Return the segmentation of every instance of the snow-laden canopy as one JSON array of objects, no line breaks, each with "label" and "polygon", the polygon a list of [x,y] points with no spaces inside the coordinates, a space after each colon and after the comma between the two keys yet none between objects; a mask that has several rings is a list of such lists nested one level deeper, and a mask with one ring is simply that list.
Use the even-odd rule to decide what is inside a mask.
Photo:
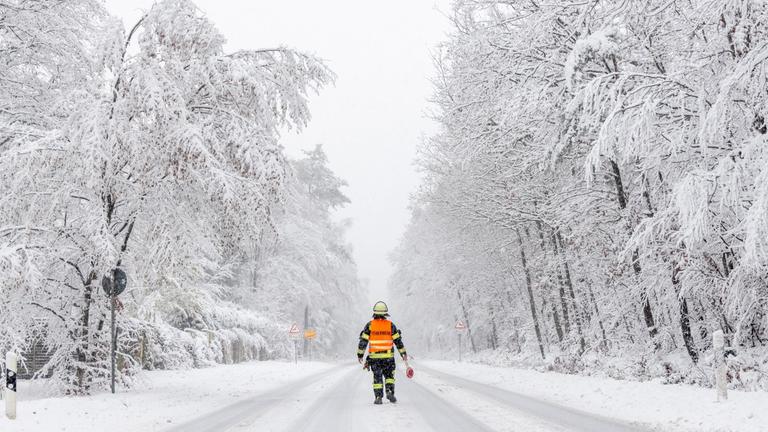
[{"label": "snow-laden canopy", "polygon": [[[129,29],[107,14],[99,1],[14,1],[0,6],[0,49],[5,67],[0,68],[0,347],[22,350],[39,342],[54,356],[41,373],[51,373],[64,391],[82,392],[103,384],[108,371],[108,299],[99,288],[101,278],[116,266],[126,270],[130,289],[120,297],[124,309],[119,318],[119,359],[123,380],[140,367],[171,367],[287,355],[288,342],[282,331],[299,313],[279,306],[285,301],[320,311],[314,323],[325,326],[325,347],[348,328],[343,317],[329,305],[353,303],[360,296],[355,267],[343,239],[343,228],[330,220],[328,209],[346,203],[339,188],[344,184],[329,172],[321,149],[306,160],[288,162],[279,143],[279,132],[305,126],[310,117],[306,98],[332,82],[335,76],[319,58],[286,48],[225,52],[225,38],[190,0],[159,0]],[[264,276],[243,278],[245,268]],[[325,188],[322,195],[302,188]]]},{"label": "snow-laden canopy", "polygon": [[[594,362],[615,374],[707,381],[698,367],[711,363],[711,331],[722,329],[738,355],[732,372],[747,385],[765,371],[768,322],[768,152],[768,3],[759,0],[635,1],[459,1],[454,1],[454,32],[436,54],[435,102],[441,131],[423,145],[419,162],[426,178],[413,203],[413,218],[394,260],[397,270],[389,286],[404,297],[412,322],[420,322],[423,341],[433,347],[452,346],[451,320],[461,317],[470,323],[472,349],[506,353],[509,359],[548,363],[563,370],[582,370]],[[425,325],[420,315],[425,306],[438,310],[440,319]]]}]

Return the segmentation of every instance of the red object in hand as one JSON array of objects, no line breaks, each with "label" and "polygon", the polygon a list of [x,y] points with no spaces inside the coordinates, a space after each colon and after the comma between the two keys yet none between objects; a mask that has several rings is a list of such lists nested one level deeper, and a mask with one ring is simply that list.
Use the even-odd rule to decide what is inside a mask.
[{"label": "red object in hand", "polygon": [[413,368],[409,367],[408,367],[406,371],[406,375],[409,379],[413,378],[414,374],[414,372]]}]

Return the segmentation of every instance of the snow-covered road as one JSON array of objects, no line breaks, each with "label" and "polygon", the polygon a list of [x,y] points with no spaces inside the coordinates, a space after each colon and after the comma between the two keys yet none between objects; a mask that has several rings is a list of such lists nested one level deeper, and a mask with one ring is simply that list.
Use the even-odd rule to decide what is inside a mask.
[{"label": "snow-covered road", "polygon": [[210,413],[206,413],[168,430],[168,432],[218,432],[230,430],[255,429],[250,427],[262,422],[261,417],[270,414],[271,410],[285,409],[287,405],[292,405],[298,395],[319,383],[324,383],[330,380],[338,379],[339,373],[337,369],[331,369],[287,384],[281,387],[243,399]]},{"label": "snow-covered road", "polygon": [[173,432],[249,432],[253,431],[292,432],[330,431],[413,432],[429,431],[452,432],[528,431],[535,432],[552,432],[557,431],[626,432],[639,430],[613,421],[523,396],[501,389],[422,367],[416,380],[408,380],[399,371],[397,377],[398,404],[372,405],[371,376],[356,366],[344,365],[251,398],[244,399],[214,412],[204,414],[172,429]]},{"label": "snow-covered road", "polygon": [[[0,431],[27,432],[209,432],[256,432],[367,431],[384,432],[471,431],[562,432],[566,431],[621,432],[643,429],[656,432],[766,432],[768,394],[733,391],[727,403],[717,403],[712,389],[681,385],[666,385],[650,382],[643,383],[511,368],[497,368],[468,363],[423,360],[415,365],[416,379],[408,380],[398,371],[397,384],[399,404],[372,405],[371,375],[355,363],[285,362],[271,361],[216,366],[200,369],[165,371],[147,371],[137,378],[135,389],[119,389],[118,394],[100,393],[83,397],[45,397],[45,380],[35,383],[24,380],[20,385],[19,419],[12,421],[0,417]],[[643,426],[632,430],[630,424]]]},{"label": "snow-covered road", "polygon": [[482,432],[494,430],[486,427],[480,422],[423,388],[420,384],[406,379],[401,372],[397,374],[397,394],[400,400],[398,404],[394,405],[387,402],[382,406],[372,405],[371,375],[359,370],[359,367],[352,367],[335,383],[310,404],[308,409],[287,427],[276,426],[273,431],[362,431],[380,432],[395,431],[475,431]]},{"label": "snow-covered road", "polygon": [[[422,372],[426,372],[428,380],[434,380],[436,388],[441,389],[447,387],[469,399],[474,400],[478,397],[490,406],[495,405],[508,410],[507,415],[512,418],[508,420],[507,426],[497,430],[530,430],[535,427],[543,431],[556,430],[586,432],[635,432],[643,430],[617,421],[592,414],[565,407],[559,405],[463,378],[422,366]],[[518,424],[513,426],[508,424],[510,420],[517,420]],[[527,425],[524,420],[530,421]]]}]

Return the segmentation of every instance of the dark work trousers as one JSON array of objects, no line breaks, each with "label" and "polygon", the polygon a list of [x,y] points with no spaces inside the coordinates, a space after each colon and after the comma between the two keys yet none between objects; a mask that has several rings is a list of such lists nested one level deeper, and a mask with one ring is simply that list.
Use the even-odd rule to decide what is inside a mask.
[{"label": "dark work trousers", "polygon": [[379,397],[383,397],[383,389],[385,388],[388,393],[394,393],[394,388],[395,382],[394,373],[396,368],[395,359],[391,358],[392,359],[370,359],[368,360],[370,368],[373,374],[373,387],[375,396]]}]

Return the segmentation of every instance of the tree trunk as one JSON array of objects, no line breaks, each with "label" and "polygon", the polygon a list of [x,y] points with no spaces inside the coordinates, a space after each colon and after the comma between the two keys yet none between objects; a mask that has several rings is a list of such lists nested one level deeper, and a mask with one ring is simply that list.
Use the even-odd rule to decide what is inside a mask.
[{"label": "tree trunk", "polygon": [[491,314],[490,318],[491,324],[491,332],[489,340],[490,347],[495,351],[498,346],[498,335],[496,321],[496,312],[491,305],[488,310],[491,310]]},{"label": "tree trunk", "polygon": [[[507,344],[511,351],[513,347],[509,344],[512,342],[515,344],[514,349],[519,354],[522,350],[520,339],[519,325],[518,318],[513,314],[511,318],[512,320],[512,331],[511,340],[508,339]],[[511,292],[513,284],[511,282],[511,278],[506,281],[506,288],[505,288],[510,309],[513,310],[514,306],[517,304],[514,300]],[[522,295],[522,291],[518,285],[519,294]]]},{"label": "tree trunk", "polygon": [[680,324],[685,346],[688,353],[694,363],[698,363],[698,352],[693,339],[690,324],[690,320],[687,301],[682,296],[680,299]]},{"label": "tree trunk", "polygon": [[553,322],[558,339],[561,344],[564,338],[564,333],[562,328],[557,310],[553,302],[550,299],[550,306],[553,319]]},{"label": "tree trunk", "polygon": [[601,333],[602,340],[601,341],[601,346],[604,351],[608,351],[608,342],[605,329],[602,320],[598,306],[591,286],[588,283],[587,286],[591,302],[595,311],[595,315],[597,319]]},{"label": "tree trunk", "polygon": [[[547,312],[548,310],[552,311],[551,301],[548,300],[547,296],[542,295],[540,310],[542,314],[542,320],[546,322],[547,318],[552,318],[551,312]],[[548,347],[555,343],[549,339],[550,335],[545,326],[542,324],[542,338],[544,345]]]},{"label": "tree trunk", "polygon": [[516,232],[520,249],[521,261],[524,271],[532,318],[540,352],[543,360],[545,358],[544,347],[542,341],[541,333],[538,320],[532,286],[530,272],[528,268],[527,261],[521,235],[516,228]]},{"label": "tree trunk", "polygon": [[90,329],[91,307],[93,300],[93,282],[96,277],[92,270],[84,279],[78,267],[73,265],[82,279],[84,287],[83,296],[83,306],[81,310],[81,315],[75,355],[78,363],[75,370],[77,386],[81,391],[87,393],[90,386],[90,379],[87,372],[87,364],[91,362],[90,349]]},{"label": "tree trunk", "polygon": [[580,351],[585,352],[585,342],[582,331],[582,325],[574,290],[568,262],[564,252],[565,251],[564,246],[560,232],[556,231],[556,242],[554,236],[552,239],[554,247],[554,250],[559,262],[562,263],[565,279],[565,285],[568,289],[569,295],[572,302],[573,310],[578,333],[579,337]]},{"label": "tree trunk", "polygon": [[[658,332],[647,293],[642,293],[641,298],[644,320],[650,337],[657,349],[659,348],[658,344],[655,340]],[[620,209],[624,210],[627,206],[626,197],[623,186],[620,169],[617,163],[613,160],[610,161]],[[639,261],[639,250],[634,249],[632,259],[632,264],[635,274],[640,276],[641,268]]]},{"label": "tree trunk", "polygon": [[702,351],[706,351],[710,348],[710,344],[711,338],[707,327],[708,325],[706,314],[706,310],[701,301],[699,300],[697,301],[698,307],[698,325],[699,335],[701,339],[701,345]]},{"label": "tree trunk", "polygon": [[[555,322],[555,329],[557,332],[558,341],[563,342],[563,334],[567,334],[571,332],[571,321],[568,312],[568,304],[565,299],[565,290],[563,287],[563,280],[562,276],[558,271],[557,275],[558,285],[558,293],[560,300],[560,306],[563,311],[563,325],[561,329],[560,324],[560,318],[557,314],[557,309],[554,304],[551,303],[553,319]],[[536,229],[539,235],[539,243],[541,247],[541,252],[544,256],[544,262],[547,262],[547,248],[546,243],[544,240],[544,233],[541,227],[541,222],[536,221]],[[550,292],[546,288],[545,291]],[[562,332],[564,328],[566,332]]]},{"label": "tree trunk", "polygon": [[519,354],[522,352],[522,349],[520,333],[518,329],[519,327],[519,322],[517,318],[513,316],[512,323],[512,340],[515,344],[515,352]]},{"label": "tree trunk", "polygon": [[86,370],[85,366],[89,361],[88,356],[89,346],[88,342],[89,338],[90,312],[90,308],[92,300],[92,286],[89,284],[84,287],[84,293],[83,297],[84,305],[82,309],[78,346],[76,353],[78,363],[76,371],[77,381],[78,387],[82,389],[86,388],[88,384],[86,381]]},{"label": "tree trunk", "polygon": [[[570,332],[567,305],[565,302],[562,279],[561,275],[558,273],[559,288],[561,307],[563,308],[565,332],[564,332],[556,306],[552,300],[551,291],[548,284],[543,287],[543,291],[547,294],[543,294],[543,299],[549,299],[553,322],[556,333],[558,337],[558,342],[562,342],[565,334]],[[536,225],[543,257],[543,261],[547,263],[547,255],[545,242],[541,222],[537,220]]]},{"label": "tree trunk", "polygon": [[680,312],[680,326],[684,344],[689,355],[694,363],[698,363],[699,357],[697,348],[693,339],[690,323],[689,309],[687,301],[682,294],[678,275],[679,271],[679,267],[676,265],[672,272],[672,280],[675,292],[678,296]]}]

